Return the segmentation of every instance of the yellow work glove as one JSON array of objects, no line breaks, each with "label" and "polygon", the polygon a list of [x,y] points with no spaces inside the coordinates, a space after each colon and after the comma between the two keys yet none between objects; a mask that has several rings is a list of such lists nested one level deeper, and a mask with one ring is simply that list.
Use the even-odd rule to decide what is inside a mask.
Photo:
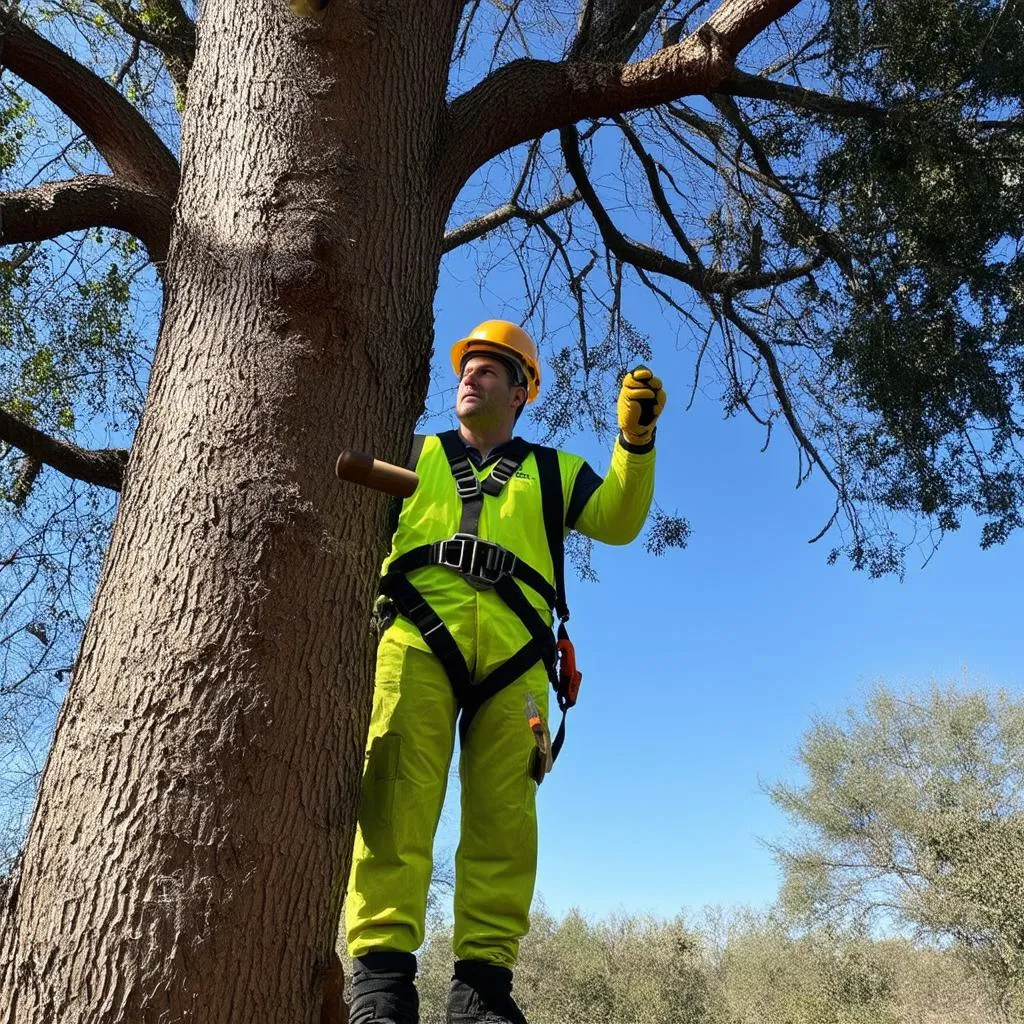
[{"label": "yellow work glove", "polygon": [[666,403],[666,394],[662,387],[662,382],[650,369],[641,366],[625,374],[617,404],[618,423],[624,440],[629,444],[641,446],[652,442],[657,420]]}]

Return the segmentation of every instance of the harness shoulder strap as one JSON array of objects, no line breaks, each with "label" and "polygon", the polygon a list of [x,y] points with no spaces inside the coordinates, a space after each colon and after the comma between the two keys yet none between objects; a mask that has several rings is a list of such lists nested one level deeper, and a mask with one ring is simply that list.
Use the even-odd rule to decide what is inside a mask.
[{"label": "harness shoulder strap", "polygon": [[482,482],[481,487],[484,493],[493,496],[498,496],[515,473],[520,467],[533,449],[533,445],[518,437],[512,439],[508,444],[504,453],[488,475]]},{"label": "harness shoulder strap", "polygon": [[552,562],[556,595],[555,610],[559,620],[563,622],[570,618],[565,595],[564,562],[564,533],[565,513],[558,454],[555,449],[545,446],[534,446],[533,451],[538,468],[544,525]]},{"label": "harness shoulder strap", "polygon": [[531,444],[519,438],[513,438],[489,475],[481,482],[475,473],[463,443],[456,430],[449,430],[438,435],[454,478],[458,495],[462,502],[462,511],[458,533],[477,536],[484,495],[498,496],[533,448]]},{"label": "harness shoulder strap", "polygon": [[456,430],[448,430],[437,435],[443,449],[456,484],[457,493],[464,504],[469,500],[480,499],[480,483],[474,471],[462,441]]},{"label": "harness shoulder strap", "polygon": [[405,467],[411,471],[415,471],[417,465],[423,449],[427,436],[422,434],[414,434],[409,456]]}]

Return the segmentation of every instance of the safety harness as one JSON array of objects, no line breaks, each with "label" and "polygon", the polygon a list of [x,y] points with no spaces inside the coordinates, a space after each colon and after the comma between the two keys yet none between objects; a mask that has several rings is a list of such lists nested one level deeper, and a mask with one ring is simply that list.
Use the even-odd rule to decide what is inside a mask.
[{"label": "safety harness", "polygon": [[[513,438],[490,474],[482,481],[476,476],[462,440],[454,429],[437,435],[453,475],[462,507],[459,530],[452,538],[419,546],[393,559],[380,582],[380,592],[417,628],[449,678],[460,711],[459,728],[462,743],[474,717],[484,703],[520,677],[538,661],[542,662],[554,689],[562,718],[551,748],[551,762],[556,759],[564,741],[566,712],[576,703],[581,677],[564,623],[570,618],[564,594],[564,506],[557,450]],[[493,590],[525,626],[530,637],[516,653],[474,685],[465,659],[449,629],[407,577],[410,572],[434,564],[456,571],[473,587]],[[554,571],[554,586],[510,550],[476,536],[485,496],[498,496],[532,451],[538,468],[544,526]],[[519,583],[529,586],[542,597],[558,618],[557,638],[521,590]],[[426,437],[416,435],[409,467],[414,468]]]}]

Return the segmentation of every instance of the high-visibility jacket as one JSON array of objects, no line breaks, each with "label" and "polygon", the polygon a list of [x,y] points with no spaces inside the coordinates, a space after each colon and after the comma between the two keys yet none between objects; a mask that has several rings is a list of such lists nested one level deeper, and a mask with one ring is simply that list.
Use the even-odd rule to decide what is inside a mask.
[{"label": "high-visibility jacket", "polygon": [[[625,544],[635,538],[646,518],[653,494],[654,451],[631,448],[620,441],[615,445],[608,473],[603,482],[581,457],[558,450],[557,455],[563,510],[562,536],[573,528],[604,543]],[[555,586],[555,570],[544,524],[542,494],[536,454],[529,454],[497,495],[484,496],[475,534],[482,539],[501,545],[539,573],[551,587]],[[422,438],[422,448],[414,464],[421,481],[416,491],[402,503],[391,551],[381,567],[384,574],[400,555],[458,534],[464,508],[444,449],[438,436]],[[441,565],[430,565],[408,573],[410,581],[448,627],[462,650],[473,650],[478,629],[501,630],[509,656],[522,644],[525,632],[509,622],[509,610],[494,590],[477,588],[457,573]],[[519,584],[523,594],[548,626],[553,622],[550,604],[541,593],[528,585]],[[416,625],[401,616],[395,624],[407,643],[422,650],[430,649]],[[492,475],[506,445],[493,450],[483,467],[470,460],[475,474],[481,481]]]}]

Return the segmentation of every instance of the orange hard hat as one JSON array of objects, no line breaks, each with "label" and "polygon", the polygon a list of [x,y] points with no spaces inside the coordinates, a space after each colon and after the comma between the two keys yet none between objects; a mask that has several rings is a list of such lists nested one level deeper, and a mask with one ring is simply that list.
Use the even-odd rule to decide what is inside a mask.
[{"label": "orange hard hat", "polygon": [[461,375],[464,362],[469,355],[477,353],[484,354],[491,352],[502,358],[512,357],[522,366],[528,393],[527,404],[535,400],[540,390],[540,367],[538,350],[532,339],[522,328],[511,322],[503,320],[488,320],[476,326],[468,336],[456,342],[451,349],[451,363],[456,376]]}]

